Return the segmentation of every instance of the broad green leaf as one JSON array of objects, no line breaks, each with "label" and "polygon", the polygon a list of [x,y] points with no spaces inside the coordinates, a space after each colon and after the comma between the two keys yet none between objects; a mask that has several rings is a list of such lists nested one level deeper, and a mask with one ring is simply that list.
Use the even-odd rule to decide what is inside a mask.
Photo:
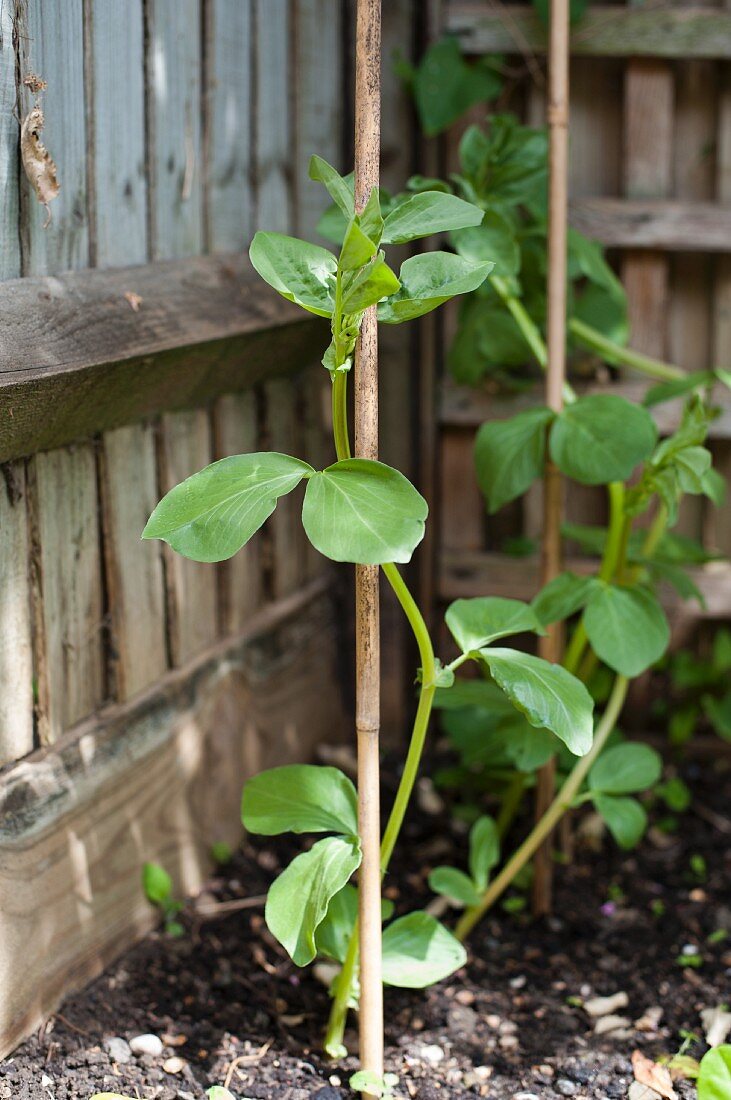
[{"label": "broad green leaf", "polygon": [[297,966],[305,966],[315,958],[317,951],[315,937],[318,927],[326,915],[331,898],[345,885],[360,864],[361,858],[360,842],[357,836],[333,836],[320,840],[308,851],[296,857],[270,886],[265,909],[265,919],[270,932],[286,950]]},{"label": "broad green leaf", "polygon": [[150,902],[160,906],[170,899],[172,892],[172,881],[170,876],[164,868],[155,862],[145,862],[143,866],[142,881],[145,895]]},{"label": "broad green leaf", "polygon": [[347,272],[357,269],[367,264],[377,250],[376,244],[365,234],[354,218],[350,222],[343,243],[340,256],[340,264],[342,271]]},{"label": "broad green leaf", "polygon": [[483,212],[481,208],[454,195],[438,191],[413,194],[399,202],[384,220],[382,243],[402,244],[434,234],[479,225],[483,218]]},{"label": "broad green leaf", "polygon": [[665,581],[685,600],[695,599],[701,608],[706,609],[705,597],[692,577],[684,568],[664,562],[652,560],[648,560],[645,564],[653,581],[658,582]]},{"label": "broad green leaf", "polygon": [[512,225],[497,211],[487,210],[481,223],[469,228],[460,229],[451,234],[451,243],[459,255],[473,262],[493,261],[494,265],[494,274],[501,277],[515,276],[519,273],[521,254]]},{"label": "broad green leaf", "polygon": [[[352,884],[346,884],[331,900],[325,917],[317,929],[316,938],[317,954],[340,962],[344,962],[355,925],[358,912],[358,891]],[[388,899],[382,899],[381,906],[382,920],[390,919],[394,906]]]},{"label": "broad green leaf", "polygon": [[558,575],[543,588],[532,601],[532,606],[538,619],[544,626],[567,619],[585,605],[596,583],[595,578],[577,575],[571,572],[565,572]]},{"label": "broad green leaf", "polygon": [[334,255],[326,249],[279,233],[259,231],[255,235],[248,251],[252,264],[261,277],[279,293],[288,300],[319,316],[330,317],[334,307],[334,292],[337,261]]},{"label": "broad green leaf", "polygon": [[584,623],[590,643],[597,656],[614,670],[625,676],[635,677],[655,663],[664,653],[669,642],[670,632],[666,617],[656,597],[648,590],[638,586],[626,588],[615,585],[602,585],[596,587],[589,600],[584,615]]},{"label": "broad green leaf", "polygon": [[317,550],[333,560],[369,564],[409,561],[414,550],[423,537],[428,508],[425,500],[401,473],[379,462],[361,459],[348,459],[337,463],[312,476],[307,485],[302,515],[304,527],[308,537]]},{"label": "broad green leaf", "polygon": [[292,491],[304,477],[311,476],[315,470],[307,463],[277,452],[260,452],[229,457],[213,463],[174,487],[155,508],[142,534],[143,539],[161,538],[180,554],[199,562],[215,562],[229,558],[243,546],[274,511],[278,498]]},{"label": "broad green leaf", "polygon": [[349,179],[343,178],[337,170],[321,157],[314,155],[310,157],[309,168],[309,178],[323,184],[331,197],[347,219],[351,218],[354,211],[354,192],[352,175]]},{"label": "broad green leaf", "polygon": [[728,1100],[731,1095],[731,1045],[725,1044],[711,1049],[705,1054],[700,1063],[700,1068],[697,1081],[698,1100]]},{"label": "broad green leaf", "polygon": [[508,420],[487,422],[480,427],[475,442],[475,460],[479,485],[487,500],[488,511],[492,513],[527,490],[534,480],[542,475],[544,467],[547,425],[554,419],[554,414],[548,408],[537,408],[520,413]]},{"label": "broad green leaf", "polygon": [[383,935],[383,980],[385,984],[402,988],[424,988],[443,979],[465,964],[467,955],[463,945],[441,924],[426,912],[418,911],[397,919],[386,928]]},{"label": "broad green leaf", "polygon": [[549,442],[551,457],[564,474],[584,484],[601,484],[628,479],[637,465],[651,454],[656,442],[657,432],[653,420],[644,408],[616,395],[594,395],[585,397],[566,407],[556,419],[551,432]]},{"label": "broad green leaf", "polygon": [[577,299],[573,309],[573,317],[620,347],[626,345],[629,335],[629,328],[626,297],[621,284],[617,283],[617,289],[611,290],[591,282]]},{"label": "broad green leaf", "polygon": [[357,797],[355,787],[349,778],[336,767],[294,764],[282,766],[264,771],[250,779],[244,787],[241,810],[243,824],[250,832],[262,835],[276,835],[286,832],[300,833],[317,832],[357,833]]},{"label": "broad green leaf", "polygon": [[484,891],[488,883],[490,871],[498,864],[500,857],[500,839],[496,823],[492,817],[485,815],[477,819],[470,831],[469,842],[469,870],[475,885],[479,891]]},{"label": "broad green leaf", "polygon": [[366,204],[360,217],[360,226],[362,230],[376,245],[380,243],[383,232],[384,222],[382,214],[379,188],[373,188]]},{"label": "broad green leaf", "polygon": [[[442,724],[450,742],[460,755],[461,761],[468,768],[478,767],[489,770],[500,768],[510,768],[511,762],[504,730],[507,719],[501,714],[479,707],[467,707],[456,710],[447,710],[442,717]],[[503,694],[504,703],[510,707],[510,718],[517,713]]]},{"label": "broad green leaf", "polygon": [[504,694],[493,682],[485,679],[481,680],[458,680],[448,689],[437,690],[434,701],[434,707],[449,710],[478,706],[492,710],[503,708],[512,711],[512,706],[507,706]]},{"label": "broad green leaf", "polygon": [[452,37],[445,37],[430,46],[426,51],[417,70],[413,73],[413,91],[422,129],[427,136],[434,136],[445,130],[475,104],[484,103],[495,98],[502,86],[502,79],[496,71],[483,64],[469,65],[462,56],[457,40]]},{"label": "broad green leaf", "polygon": [[383,299],[395,294],[401,286],[396,275],[385,262],[383,253],[378,253],[367,265],[362,268],[350,279],[344,292],[342,305],[343,311],[347,314],[359,313]]},{"label": "broad green leaf", "polygon": [[504,739],[506,754],[517,770],[525,774],[529,775],[549,761],[561,747],[555,736],[550,730],[536,728],[519,714],[515,714],[510,718],[504,719],[498,728]]},{"label": "broad green leaf", "polygon": [[493,677],[517,709],[536,727],[549,729],[559,737],[576,756],[583,756],[591,748],[593,737],[593,701],[585,686],[577,679],[561,667],[534,656],[510,649],[488,648],[479,651]]},{"label": "broad green leaf", "polygon": [[461,903],[467,906],[479,905],[480,895],[475,885],[467,874],[456,868],[448,866],[439,866],[431,871],[428,877],[428,885],[433,892]]},{"label": "broad green leaf", "polygon": [[532,607],[522,601],[498,597],[477,597],[466,599],[458,599],[449,606],[445,615],[445,622],[463,654],[479,649],[502,637],[523,632],[542,632],[541,625]]},{"label": "broad green leaf", "polygon": [[598,794],[592,798],[595,808],[605,822],[610,832],[619,846],[624,849],[630,849],[636,846],[644,834],[647,824],[647,815],[643,807],[636,799],[630,797]]},{"label": "broad green leaf", "polygon": [[573,267],[593,284],[617,295],[620,299],[624,298],[624,291],[621,283],[604,258],[603,247],[595,240],[588,238],[572,227],[569,227],[568,235],[569,266]]},{"label": "broad green leaf", "polygon": [[655,785],[662,774],[662,761],[658,753],[648,745],[630,742],[617,745],[603,752],[592,767],[588,779],[589,788],[593,791],[611,795],[629,794],[643,791]]},{"label": "broad green leaf", "polygon": [[384,323],[396,324],[424,315],[455,296],[468,293],[480,286],[492,269],[493,263],[473,263],[451,253],[435,251],[411,257],[402,264],[399,275],[401,287],[398,293],[379,306],[379,320]]},{"label": "broad green leaf", "polygon": [[547,170],[547,139],[545,131],[521,126],[514,115],[505,114],[491,116],[488,134],[476,125],[468,127],[460,141],[459,154],[462,170],[478,196],[484,201],[505,203],[509,206],[530,202],[540,197],[545,205],[544,193]]}]

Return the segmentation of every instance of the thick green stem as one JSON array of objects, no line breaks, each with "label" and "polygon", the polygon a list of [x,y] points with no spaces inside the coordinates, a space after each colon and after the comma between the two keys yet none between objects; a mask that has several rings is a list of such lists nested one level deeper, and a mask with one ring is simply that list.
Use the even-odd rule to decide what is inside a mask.
[{"label": "thick green stem", "polygon": [[326,1053],[333,1058],[341,1058],[347,1054],[343,1039],[354,982],[357,974],[359,956],[358,923],[357,918],[355,923],[342,969],[334,983],[335,990],[323,1046]]},{"label": "thick green stem", "polygon": [[623,705],[628,687],[628,680],[618,675],[601,721],[597,727],[592,748],[575,766],[547,811],[490,885],[478,905],[467,909],[458,922],[455,933],[458,939],[464,940],[483,916],[500,897],[554,829],[563,815],[571,806],[583,782],[613,729]]},{"label": "thick green stem", "polygon": [[661,361],[617,344],[590,326],[576,318],[571,318],[568,323],[569,333],[587,349],[597,354],[606,362],[614,366],[630,368],[658,381],[675,381],[686,377],[686,372],[678,366]]},{"label": "thick green stem", "polygon": [[338,459],[350,457],[350,447],[347,414],[347,371],[338,371],[333,375],[332,392],[332,413],[334,442]]},{"label": "thick green stem", "polygon": [[[547,349],[540,331],[519,299],[510,292],[509,285],[504,278],[492,275],[491,284],[513,317],[527,343],[540,366],[543,371],[547,370],[548,356]],[[576,399],[576,395],[569,383],[565,381],[563,391],[564,400],[571,405]]]}]

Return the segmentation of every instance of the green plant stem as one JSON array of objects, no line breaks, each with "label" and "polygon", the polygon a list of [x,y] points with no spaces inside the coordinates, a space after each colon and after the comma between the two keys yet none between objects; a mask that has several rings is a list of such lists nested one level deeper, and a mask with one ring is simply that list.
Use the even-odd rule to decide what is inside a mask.
[{"label": "green plant stem", "polygon": [[349,438],[347,412],[347,371],[336,371],[333,377],[331,400],[332,406],[333,433],[336,452],[338,459],[342,457],[350,457],[351,453]]},{"label": "green plant stem", "polygon": [[[547,349],[540,331],[518,297],[511,293],[507,281],[502,277],[492,275],[490,279],[492,285],[515,321],[544,373],[547,368],[548,356]],[[566,403],[571,404],[576,401],[576,393],[568,382],[564,382],[563,396]]]},{"label": "green plant stem", "polygon": [[479,905],[468,908],[459,920],[455,932],[457,938],[463,941],[482,917],[500,897],[554,829],[563,815],[571,806],[584,780],[614,727],[623,705],[628,687],[628,681],[625,677],[617,676],[606,708],[596,730],[592,750],[581,758],[565,781],[558,794],[544,815],[486,890]]},{"label": "green plant stem", "polygon": [[661,361],[617,344],[584,322],[574,317],[569,320],[568,329],[572,336],[587,349],[597,354],[605,361],[615,366],[630,368],[658,381],[675,381],[686,377],[686,372],[678,366]]},{"label": "green plant stem", "polygon": [[326,1053],[333,1058],[343,1057],[346,1053],[343,1042],[343,1038],[351,998],[351,994],[357,973],[359,954],[358,922],[357,916],[344,962],[340,973],[335,980],[335,995],[334,995],[323,1045]]}]

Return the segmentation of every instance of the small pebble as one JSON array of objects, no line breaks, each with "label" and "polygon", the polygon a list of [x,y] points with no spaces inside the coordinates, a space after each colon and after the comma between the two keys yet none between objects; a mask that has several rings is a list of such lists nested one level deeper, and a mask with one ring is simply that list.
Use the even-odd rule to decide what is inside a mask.
[{"label": "small pebble", "polygon": [[48,1075],[44,1073],[41,1078],[41,1086],[45,1088],[49,1087],[53,1085],[53,1081]]},{"label": "small pebble", "polygon": [[561,1078],[556,1081],[555,1087],[560,1094],[567,1097],[573,1096],[576,1094],[578,1086],[573,1082],[565,1078]]},{"label": "small pebble", "polygon": [[418,1055],[420,1059],[433,1065],[439,1064],[444,1058],[444,1049],[435,1044],[421,1046],[418,1051]]},{"label": "small pebble", "polygon": [[186,1065],[186,1061],[178,1056],[174,1056],[164,1061],[162,1067],[164,1072],[172,1075],[176,1075],[182,1072]]},{"label": "small pebble", "polygon": [[160,1038],[153,1034],[142,1034],[131,1039],[129,1045],[132,1052],[137,1055],[148,1055],[152,1057],[159,1057],[163,1052],[163,1044]]},{"label": "small pebble", "polygon": [[104,1040],[103,1044],[112,1061],[120,1064],[126,1064],[132,1061],[132,1052],[130,1046],[127,1041],[119,1037],[112,1037]]},{"label": "small pebble", "polygon": [[530,1092],[519,1092],[514,1094],[513,1095],[512,1100],[540,1100],[540,1098],[537,1094]]},{"label": "small pebble", "polygon": [[629,1002],[626,992],[621,991],[609,996],[603,997],[596,997],[586,1001],[583,1007],[588,1014],[593,1017],[602,1017],[615,1013],[618,1009],[626,1007]]},{"label": "small pebble", "polygon": [[597,1035],[606,1034],[631,1027],[631,1021],[627,1018],[615,1015],[608,1015],[597,1018],[593,1032]]}]

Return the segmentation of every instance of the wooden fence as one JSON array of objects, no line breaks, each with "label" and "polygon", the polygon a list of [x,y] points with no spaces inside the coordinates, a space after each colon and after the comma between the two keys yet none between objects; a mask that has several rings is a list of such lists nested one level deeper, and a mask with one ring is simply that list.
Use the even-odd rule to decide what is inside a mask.
[{"label": "wooden fence", "polygon": [[[334,0],[2,0],[0,10],[0,305],[0,674],[0,870],[0,1058],[71,989],[93,975],[155,919],[141,893],[140,872],[145,858],[165,863],[182,891],[194,890],[206,869],[212,840],[236,838],[240,792],[245,776],[272,763],[309,756],[317,740],[338,736],[350,679],[340,656],[350,609],[302,535],[297,495],[287,499],[242,554],[218,567],[193,564],[139,538],[150,509],[170,486],[219,456],[262,447],[329,462],[327,377],[318,362],[329,337],[325,324],[291,307],[256,278],[244,254],[254,227],[311,236],[325,203],[321,188],[307,179],[308,156],[316,151],[347,171],[353,118],[349,100],[352,4]],[[46,117],[42,138],[57,166],[60,192],[47,213],[34,195],[20,160],[21,126],[37,101]],[[410,171],[409,106],[389,65],[384,90],[390,100],[383,169],[399,185]],[[413,0],[398,0],[386,13],[386,47],[410,54],[414,35]],[[413,442],[392,402],[383,427],[396,440],[388,456],[408,470]],[[408,356],[409,345],[398,332],[386,345],[391,359]],[[403,399],[409,359],[385,391]],[[399,658],[391,666],[391,716],[399,700]]]},{"label": "wooden fence", "polygon": [[[731,363],[731,8],[650,3],[591,6],[572,33],[571,94],[571,221],[577,228],[605,243],[628,291],[632,347],[694,370]],[[487,592],[529,598],[538,587],[538,557],[515,558],[503,553],[509,540],[521,535],[538,541],[542,524],[541,485],[494,516],[487,517],[473,469],[472,450],[476,428],[487,418],[509,416],[541,393],[512,400],[445,380],[439,392],[437,463],[442,485],[440,533],[434,587],[440,601]],[[532,6],[495,0],[444,0],[434,15],[432,33],[456,34],[467,56],[502,53],[512,73],[497,109],[516,111],[530,125],[545,125],[545,32]],[[703,498],[693,497],[683,503],[678,529],[724,554],[731,554],[730,509],[716,509]],[[707,601],[707,617],[731,617],[731,573],[726,563],[711,563],[695,575]],[[566,517],[573,522],[602,523],[607,515],[602,490],[572,485],[566,501]],[[715,393],[723,413],[712,427],[710,443],[718,469],[728,478],[731,473],[731,404],[726,388]],[[635,375],[619,372],[596,387],[637,398],[645,388]],[[678,642],[686,639],[698,617],[698,608],[670,601]],[[482,107],[450,132],[442,150],[442,168],[455,168],[457,144],[467,122],[485,118]],[[661,430],[670,431],[678,421],[679,402],[656,407]],[[581,569],[586,565],[574,555],[570,567]]]}]

